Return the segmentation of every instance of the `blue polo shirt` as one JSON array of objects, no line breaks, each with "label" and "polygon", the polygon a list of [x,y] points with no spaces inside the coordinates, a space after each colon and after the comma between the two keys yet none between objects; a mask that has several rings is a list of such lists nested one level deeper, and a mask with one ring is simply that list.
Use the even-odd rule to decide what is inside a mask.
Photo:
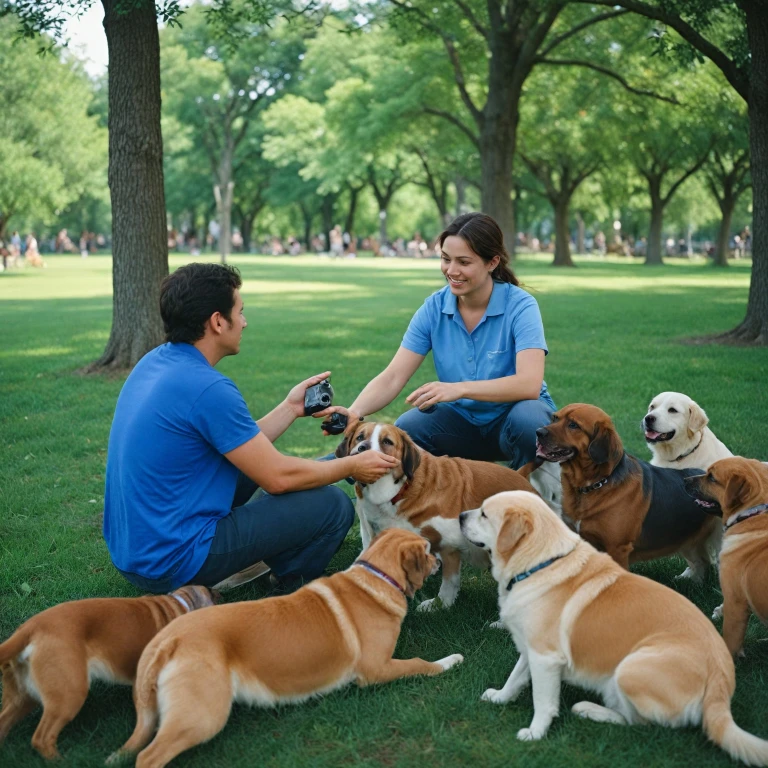
[{"label": "blue polo shirt", "polygon": [[[548,354],[542,321],[537,302],[529,293],[509,283],[495,282],[486,312],[472,333],[468,332],[457,306],[457,299],[447,286],[428,297],[412,319],[402,341],[402,346],[420,355],[426,355],[431,349],[438,378],[441,382],[479,381],[500,378],[516,374],[516,353],[528,349],[542,349]],[[507,412],[510,403],[483,402],[464,398],[449,404],[475,425],[486,425]],[[547,392],[547,385],[543,382],[540,397]]]},{"label": "blue polo shirt", "polygon": [[235,384],[209,364],[201,352],[190,344],[165,344],[147,353],[132,370],[119,395],[108,444],[103,535],[116,568],[150,579],[170,579],[174,589],[192,580],[206,560],[218,520],[230,513],[239,470],[222,455],[250,440],[260,432]]}]

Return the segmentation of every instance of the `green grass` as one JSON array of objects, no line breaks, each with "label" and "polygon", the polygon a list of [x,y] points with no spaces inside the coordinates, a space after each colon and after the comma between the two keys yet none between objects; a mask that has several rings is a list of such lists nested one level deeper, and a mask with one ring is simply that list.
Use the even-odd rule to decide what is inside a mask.
[{"label": "green grass", "polygon": [[[112,568],[101,534],[105,456],[110,422],[122,379],[79,376],[76,371],[99,355],[110,333],[111,260],[49,257],[47,269],[0,274],[0,639],[30,615],[65,599],[137,594]],[[466,663],[439,678],[408,680],[362,690],[352,687],[304,705],[268,711],[236,707],[223,734],[175,761],[183,766],[408,766],[423,762],[445,766],[525,764],[529,766],[672,766],[727,765],[731,762],[696,729],[673,731],[655,727],[626,729],[577,720],[568,710],[583,694],[564,685],[561,714],[543,743],[519,744],[514,736],[533,716],[530,691],[505,708],[479,702],[483,690],[503,684],[517,656],[507,634],[486,629],[496,615],[496,588],[489,574],[465,569],[461,595],[454,609],[433,615],[407,615],[396,654],[433,659],[461,651]],[[622,261],[580,260],[578,270],[553,271],[544,257],[520,259],[517,272],[541,304],[550,351],[546,377],[556,403],[592,402],[612,415],[629,451],[648,457],[638,424],[652,395],[666,389],[686,391],[707,410],[715,433],[736,453],[768,459],[767,350],[681,344],[684,338],[731,328],[743,318],[749,279],[748,263],[721,270],[676,260],[659,269]],[[442,286],[436,261],[248,257],[232,259],[242,269],[248,325],[239,357],[223,360],[220,369],[235,380],[257,418],[276,404],[296,381],[331,368],[338,403],[348,403],[394,354],[410,317],[428,293]],[[60,743],[65,765],[96,766],[131,734],[134,718],[129,689],[96,685],[81,715],[63,732]],[[747,638],[747,658],[739,662],[733,708],[738,724],[768,739],[768,634],[753,618]],[[708,613],[719,601],[716,577],[700,588],[673,582],[681,562],[669,558],[636,569],[682,592]],[[316,421],[302,420],[278,444],[283,451],[309,458],[327,452],[335,443],[322,437]],[[34,715],[19,725],[0,749],[0,766],[40,766],[42,761],[28,744],[38,718]],[[331,565],[337,570],[348,566],[360,548],[356,527]],[[258,583],[241,588],[232,599],[261,597],[265,588]],[[382,415],[390,421],[402,412],[408,388]],[[429,360],[411,384],[418,385],[434,376]],[[421,596],[434,596],[440,583],[432,578]]]}]

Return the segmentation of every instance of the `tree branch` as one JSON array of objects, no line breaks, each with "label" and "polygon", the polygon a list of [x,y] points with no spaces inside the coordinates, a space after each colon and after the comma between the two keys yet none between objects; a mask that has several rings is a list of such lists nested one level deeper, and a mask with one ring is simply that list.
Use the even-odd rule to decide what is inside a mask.
[{"label": "tree branch", "polygon": [[654,20],[660,21],[673,29],[687,42],[708,58],[721,70],[728,81],[745,101],[749,101],[749,77],[717,46],[705,38],[695,29],[678,15],[666,11],[659,7],[637,0],[573,0],[577,3],[613,7],[619,6],[627,10]]},{"label": "tree branch", "polygon": [[460,8],[467,19],[481,36],[487,40],[489,36],[489,31],[480,22],[474,14],[470,7],[462,0],[455,0],[456,5]]},{"label": "tree branch", "polygon": [[613,11],[593,16],[578,24],[566,32],[556,37],[542,50],[540,55],[545,56],[555,48],[569,38],[586,28],[596,23],[618,17],[630,13],[626,8],[621,10]]},{"label": "tree branch", "polygon": [[424,113],[441,117],[447,120],[457,127],[472,141],[473,145],[479,149],[479,137],[464,123],[454,115],[446,111],[430,107],[424,107],[423,109]]},{"label": "tree branch", "polygon": [[537,57],[534,63],[541,64],[564,66],[579,66],[591,69],[614,79],[618,82],[628,91],[637,95],[651,97],[675,105],[679,106],[680,102],[674,97],[668,97],[648,90],[636,88],[630,85],[623,76],[605,67],[590,62],[571,59],[549,59],[541,57]]}]

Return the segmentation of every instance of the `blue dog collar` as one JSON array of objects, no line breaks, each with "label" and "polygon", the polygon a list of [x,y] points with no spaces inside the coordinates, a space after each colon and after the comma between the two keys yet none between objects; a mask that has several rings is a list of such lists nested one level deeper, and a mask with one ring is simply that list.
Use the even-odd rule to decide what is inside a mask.
[{"label": "blue dog collar", "polygon": [[543,562],[524,572],[515,576],[511,579],[506,587],[507,591],[510,591],[514,585],[529,578],[531,576],[537,572],[551,565],[557,561],[565,557],[573,552],[573,549],[569,552],[555,557]]}]

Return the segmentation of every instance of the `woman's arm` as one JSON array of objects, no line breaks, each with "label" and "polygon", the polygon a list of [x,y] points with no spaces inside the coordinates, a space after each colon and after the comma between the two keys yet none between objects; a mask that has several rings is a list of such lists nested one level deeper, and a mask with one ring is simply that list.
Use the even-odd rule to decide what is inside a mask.
[{"label": "woman's arm", "polygon": [[440,402],[451,402],[463,398],[487,402],[512,402],[538,399],[543,381],[545,353],[543,349],[527,349],[516,354],[516,374],[496,379],[477,381],[469,381],[449,383],[445,382],[431,382],[421,386],[406,398],[406,402],[423,410]]}]

